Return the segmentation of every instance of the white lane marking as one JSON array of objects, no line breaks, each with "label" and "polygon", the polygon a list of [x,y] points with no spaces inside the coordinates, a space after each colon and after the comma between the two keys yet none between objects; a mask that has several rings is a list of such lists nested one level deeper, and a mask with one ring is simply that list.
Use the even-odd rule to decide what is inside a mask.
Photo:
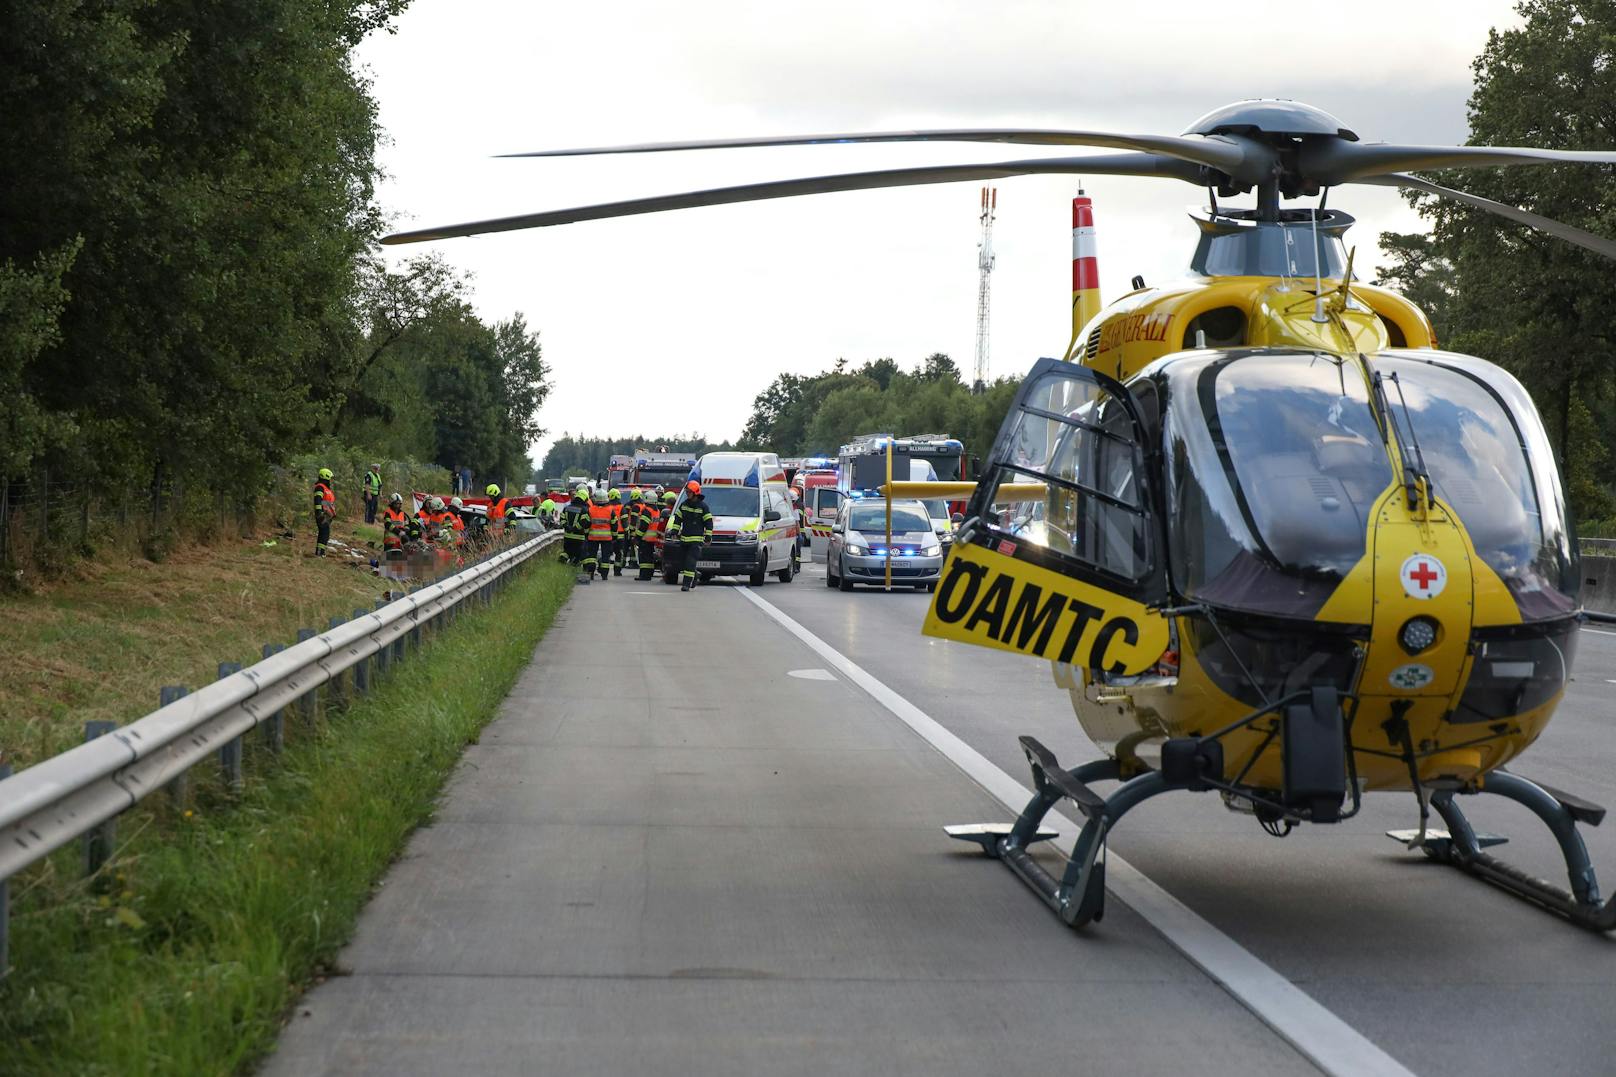
[{"label": "white lane marking", "polygon": [[835,676],[829,670],[818,668],[809,668],[788,671],[788,676],[801,679],[815,681],[835,681]]},{"label": "white lane marking", "polygon": [[1598,629],[1592,629],[1585,626],[1579,630],[1582,632],[1605,635],[1616,636],[1616,632]]},{"label": "white lane marking", "polygon": [[[1107,851],[1107,887],[1190,960],[1326,1074],[1413,1077],[1411,1072],[1379,1047],[1114,853]],[[739,592],[922,737],[1010,811],[1020,813],[1032,792],[949,730],[769,602],[747,589]],[[1049,824],[1060,830],[1056,841],[1069,847],[1077,834],[1073,823],[1052,813]]]}]

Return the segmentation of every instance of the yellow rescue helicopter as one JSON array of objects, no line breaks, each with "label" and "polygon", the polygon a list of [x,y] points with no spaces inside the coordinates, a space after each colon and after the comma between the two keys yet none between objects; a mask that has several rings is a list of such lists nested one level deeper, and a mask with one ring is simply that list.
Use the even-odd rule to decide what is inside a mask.
[{"label": "yellow rescue helicopter", "polygon": [[[1016,822],[948,828],[1010,866],[1071,926],[1102,917],[1106,834],[1130,808],[1165,791],[1213,792],[1273,833],[1352,818],[1368,790],[1414,793],[1421,826],[1393,837],[1594,930],[1616,930],[1616,900],[1603,900],[1576,824],[1597,825],[1604,809],[1503,769],[1541,734],[1566,690],[1581,618],[1576,545],[1555,460],[1534,405],[1514,377],[1484,360],[1438,350],[1428,318],[1402,296],[1355,281],[1343,237],[1353,218],[1323,204],[1331,186],[1390,185],[1457,200],[1616,259],[1616,242],[1528,212],[1420,180],[1410,170],[1616,162],[1616,153],[1364,143],[1332,115],[1298,102],[1241,101],[1206,114],[1178,136],[1016,129],[917,131],[661,143],[515,155],[548,156],[824,143],[964,141],[1100,147],[1124,152],[819,176],[640,199],[399,233],[384,242],[401,243],[802,194],[1056,173],[1174,178],[1209,190],[1186,280],[1126,295],[1076,330],[1067,361],[1041,359],[1025,380],[987,461],[924,624],[926,633],[1050,660],[1083,728],[1107,757],[1069,770],[1032,737],[1022,738],[1037,792]],[[1569,891],[1534,878],[1495,858],[1459,808],[1464,796],[1496,794],[1526,806],[1550,827],[1566,860]],[[1029,854],[1048,811],[1070,799],[1086,821],[1059,879]],[[896,484],[890,493],[944,496],[963,492]],[[1255,208],[1231,209],[1217,201],[1255,191]]]}]

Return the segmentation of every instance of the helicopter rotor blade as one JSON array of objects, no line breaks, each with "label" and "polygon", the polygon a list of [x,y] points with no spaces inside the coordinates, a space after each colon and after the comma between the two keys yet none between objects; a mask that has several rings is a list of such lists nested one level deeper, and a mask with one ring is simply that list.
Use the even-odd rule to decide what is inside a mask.
[{"label": "helicopter rotor blade", "polygon": [[1457,201],[1511,220],[1610,258],[1616,261],[1616,241],[1510,205],[1439,185],[1405,174],[1392,174],[1387,176],[1366,177],[1349,181],[1356,184],[1401,187]]},{"label": "helicopter rotor blade", "polygon": [[1515,147],[1469,146],[1422,146],[1387,144],[1362,144],[1336,140],[1320,140],[1303,148],[1299,170],[1322,185],[1335,185],[1375,175],[1448,168],[1495,167],[1565,163],[1596,164],[1616,164],[1616,151],[1573,151]]},{"label": "helicopter rotor blade", "polygon": [[745,148],[810,145],[947,141],[1021,144],[1051,146],[1078,146],[1157,153],[1232,173],[1250,172],[1254,147],[1225,137],[1140,135],[1076,130],[1002,128],[998,129],[945,129],[716,139],[660,142],[526,152],[498,155],[507,158],[627,154],[727,148]]},{"label": "helicopter rotor blade", "polygon": [[995,180],[1034,174],[1061,174],[1150,176],[1176,179],[1201,184],[1201,166],[1177,158],[1147,153],[1126,153],[1085,157],[1044,158],[994,163],[931,166],[840,174],[759,183],[635,199],[400,232],[384,237],[380,242],[390,245],[411,243],[673,210],[833,192],[875,189],[977,180]]}]

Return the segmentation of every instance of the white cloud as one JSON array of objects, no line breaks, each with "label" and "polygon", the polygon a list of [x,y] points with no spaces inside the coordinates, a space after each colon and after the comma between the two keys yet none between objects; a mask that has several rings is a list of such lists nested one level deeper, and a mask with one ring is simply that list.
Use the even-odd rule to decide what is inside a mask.
[{"label": "white cloud", "polygon": [[[416,0],[391,34],[362,47],[391,140],[381,196],[403,225],[436,224],[758,180],[905,165],[1039,156],[1037,149],[970,145],[826,146],[579,159],[491,160],[492,153],[633,141],[922,126],[1052,126],[1176,133],[1209,108],[1246,96],[1289,96],[1331,110],[1366,139],[1442,142],[1463,139],[1471,61],[1492,25],[1516,21],[1507,0],[1297,5],[1264,0],[1213,11],[1202,3],[1156,3],[1138,10],[1091,2],[947,0],[579,4]],[[447,260],[475,274],[476,305],[489,318],[522,311],[540,331],[555,385],[540,420],[552,432],[736,435],[755,395],[779,371],[816,372],[834,359],[892,355],[907,364],[940,349],[969,369],[974,349],[977,184],[829,195],[664,214],[436,243]],[[1064,348],[1069,328],[1069,179],[1031,176],[1000,184],[992,343],[994,373],[1011,373]],[[1104,295],[1117,296],[1135,272],[1155,281],[1179,272],[1194,242],[1182,210],[1201,196],[1178,182],[1097,178],[1087,184],[1096,201]],[[1360,219],[1352,239],[1368,254],[1379,231],[1418,229],[1419,222],[1390,190],[1356,188],[1331,200]]]}]

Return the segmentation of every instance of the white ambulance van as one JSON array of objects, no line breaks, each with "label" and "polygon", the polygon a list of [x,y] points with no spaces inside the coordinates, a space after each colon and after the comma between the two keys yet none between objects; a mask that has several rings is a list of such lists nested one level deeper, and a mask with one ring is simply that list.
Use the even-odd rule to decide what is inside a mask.
[{"label": "white ambulance van", "polygon": [[[713,516],[713,538],[703,547],[696,568],[702,580],[717,576],[746,576],[750,585],[762,585],[771,573],[782,582],[791,582],[799,569],[798,538],[799,522],[779,458],[775,453],[714,452],[701,456],[690,476],[700,483],[708,509]],[[675,582],[676,576],[664,570],[664,583]],[[684,503],[686,495],[681,488],[675,510]]]}]

